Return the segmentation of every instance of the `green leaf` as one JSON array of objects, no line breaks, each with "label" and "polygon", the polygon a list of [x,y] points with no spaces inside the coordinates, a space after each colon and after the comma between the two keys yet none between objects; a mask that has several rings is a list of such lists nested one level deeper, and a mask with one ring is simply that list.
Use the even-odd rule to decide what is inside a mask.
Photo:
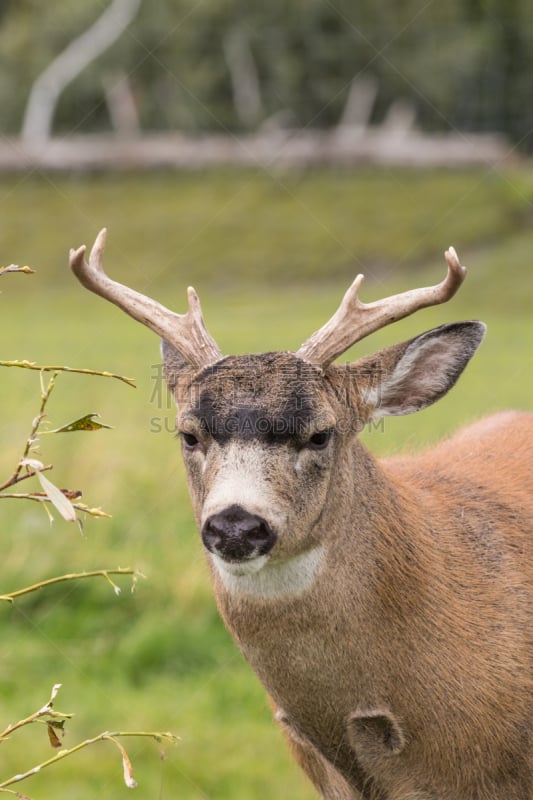
[{"label": "green leaf", "polygon": [[90,413],[61,427],[47,432],[48,433],[70,432],[77,431],[92,431],[106,428],[107,429],[113,429],[110,425],[95,421],[100,415],[96,413]]}]

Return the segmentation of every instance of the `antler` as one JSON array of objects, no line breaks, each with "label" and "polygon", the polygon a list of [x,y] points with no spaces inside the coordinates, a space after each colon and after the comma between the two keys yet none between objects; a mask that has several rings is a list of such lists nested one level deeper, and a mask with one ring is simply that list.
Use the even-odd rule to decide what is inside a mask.
[{"label": "antler", "polygon": [[135,319],[148,327],[176,348],[188,363],[198,368],[208,366],[219,360],[222,355],[217,345],[205,327],[198,296],[192,287],[188,287],[188,310],[186,314],[176,314],[157,302],[109,278],[104,272],[102,260],[107,232],[105,228],[99,232],[90,254],[88,264],[84,257],[87,248],[83,245],[76,250],[70,249],[69,261],[71,269],[84,287],[113,303]]},{"label": "antler", "polygon": [[376,330],[410,315],[422,308],[446,302],[454,295],[465,278],[466,268],[460,264],[455,248],[451,247],[445,252],[448,269],[447,277],[437,285],[408,291],[367,304],[362,303],[358,297],[358,291],[364,279],[363,275],[358,275],[346,293],[338,309],[330,320],[301,345],[296,355],[306,361],[323,366],[327,366],[350,347]]}]

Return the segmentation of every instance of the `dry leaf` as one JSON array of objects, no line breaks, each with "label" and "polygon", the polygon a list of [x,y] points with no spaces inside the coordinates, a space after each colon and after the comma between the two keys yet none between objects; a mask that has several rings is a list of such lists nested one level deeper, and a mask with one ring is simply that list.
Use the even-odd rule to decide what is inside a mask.
[{"label": "dry leaf", "polygon": [[119,750],[121,752],[123,765],[124,782],[128,788],[136,788],[138,785],[133,776],[133,770],[131,762],[127,753],[123,745],[113,736],[106,737],[113,742]]},{"label": "dry leaf", "polygon": [[62,744],[54,728],[59,726],[54,725],[52,722],[48,722],[47,725],[48,735],[50,743],[53,748],[61,748]]},{"label": "dry leaf", "polygon": [[76,522],[76,512],[74,507],[68,498],[48,479],[38,470],[37,476],[44,491],[52,503],[63,517],[66,521]]}]

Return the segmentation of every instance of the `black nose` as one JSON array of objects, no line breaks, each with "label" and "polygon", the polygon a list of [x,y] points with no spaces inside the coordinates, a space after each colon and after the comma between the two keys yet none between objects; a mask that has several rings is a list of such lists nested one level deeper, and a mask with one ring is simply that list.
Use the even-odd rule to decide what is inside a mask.
[{"label": "black nose", "polygon": [[233,504],[223,511],[213,515],[207,519],[202,528],[202,539],[206,548],[231,561],[244,560],[257,556],[267,554],[272,548],[276,540],[276,536],[269,524],[262,517],[248,512],[240,506]]}]

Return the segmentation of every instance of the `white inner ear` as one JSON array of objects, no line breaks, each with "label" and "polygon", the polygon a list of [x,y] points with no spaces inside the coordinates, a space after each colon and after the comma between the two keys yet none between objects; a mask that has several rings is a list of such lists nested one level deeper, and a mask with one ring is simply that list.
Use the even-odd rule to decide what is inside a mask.
[{"label": "white inner ear", "polygon": [[457,363],[458,349],[447,337],[432,336],[425,339],[421,337],[412,343],[389,374],[383,376],[379,386],[373,388],[365,399],[374,407],[373,419],[379,419],[385,416],[409,414],[421,409],[441,396],[452,385]]}]

